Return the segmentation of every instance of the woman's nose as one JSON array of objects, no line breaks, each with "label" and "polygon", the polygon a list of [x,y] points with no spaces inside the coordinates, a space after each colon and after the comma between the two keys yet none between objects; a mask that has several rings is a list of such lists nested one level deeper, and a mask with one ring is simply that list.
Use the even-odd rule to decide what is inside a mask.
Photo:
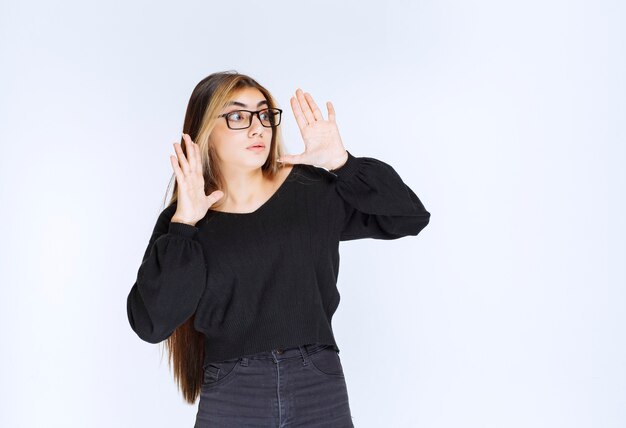
[{"label": "woman's nose", "polygon": [[259,118],[258,113],[257,114],[253,114],[252,121],[250,128],[251,130],[256,131],[260,133],[263,129],[264,128]]}]

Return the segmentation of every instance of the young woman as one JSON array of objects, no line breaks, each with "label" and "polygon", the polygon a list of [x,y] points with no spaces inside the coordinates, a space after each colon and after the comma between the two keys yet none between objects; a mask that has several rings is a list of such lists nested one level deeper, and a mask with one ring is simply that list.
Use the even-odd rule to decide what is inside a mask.
[{"label": "young woman", "polygon": [[368,238],[389,240],[417,234],[429,223],[430,213],[390,165],[374,158],[354,156],[345,149],[338,131],[333,104],[327,102],[328,120],[324,118],[310,94],[297,90],[290,102],[306,148],[300,155],[286,155],[279,128],[282,113],[270,92],[250,77],[233,71],[210,74],[194,88],[187,108],[181,144],[174,143],[176,155],[170,157],[175,177],[173,196],[159,216],[127,301],[128,319],[137,336],[150,343],[166,342],[175,377],[186,401],[193,404],[200,395],[195,427],[292,426],[353,427],[345,379],[330,321],[341,299],[337,287],[340,241]]}]

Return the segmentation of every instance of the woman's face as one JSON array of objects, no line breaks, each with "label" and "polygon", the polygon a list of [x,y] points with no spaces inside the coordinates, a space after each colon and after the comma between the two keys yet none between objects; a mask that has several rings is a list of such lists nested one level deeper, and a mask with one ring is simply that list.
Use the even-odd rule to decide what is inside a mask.
[{"label": "woman's face", "polygon": [[[251,127],[244,129],[231,129],[227,126],[226,117],[219,118],[209,137],[209,143],[213,145],[220,163],[224,165],[239,167],[246,169],[261,167],[266,161],[269,154],[273,130],[261,124],[258,115],[253,115]],[[236,91],[228,104],[219,114],[226,114],[240,109],[256,111],[270,107],[267,101],[259,89],[247,87]],[[248,147],[262,143],[265,147],[261,149],[252,149]]]}]

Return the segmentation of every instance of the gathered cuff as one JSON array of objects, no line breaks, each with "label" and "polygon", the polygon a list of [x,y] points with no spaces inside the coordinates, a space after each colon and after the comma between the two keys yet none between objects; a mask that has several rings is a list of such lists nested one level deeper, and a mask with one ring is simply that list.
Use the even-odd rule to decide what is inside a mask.
[{"label": "gathered cuff", "polygon": [[198,230],[197,226],[193,226],[185,223],[171,221],[168,228],[168,233],[185,237],[189,238],[193,238],[196,234]]},{"label": "gathered cuff", "polygon": [[332,173],[338,178],[344,179],[353,175],[357,171],[359,164],[359,160],[348,151],[346,150],[348,157],[347,161],[340,167],[336,169],[329,171]]}]

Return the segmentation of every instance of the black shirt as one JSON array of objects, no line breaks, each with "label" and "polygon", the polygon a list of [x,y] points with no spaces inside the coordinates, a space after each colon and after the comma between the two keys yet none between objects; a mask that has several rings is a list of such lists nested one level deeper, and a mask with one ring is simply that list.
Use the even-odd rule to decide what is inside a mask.
[{"label": "black shirt", "polygon": [[277,191],[258,209],[250,213],[230,213],[211,210],[194,226],[170,221],[176,210],[176,202],[164,209],[158,218],[134,283],[127,299],[127,312],[131,327],[141,339],[150,343],[158,343],[168,338],[175,329],[195,313],[194,328],[206,336],[205,361],[219,361],[271,350],[313,343],[328,344],[339,350],[332,331],[331,320],[340,300],[337,284],[339,268],[339,242],[365,238],[390,240],[417,234],[428,224],[430,215],[414,192],[406,185],[391,166],[374,158],[354,156],[348,151],[348,159],[342,167],[333,171],[306,164],[295,164]]}]

